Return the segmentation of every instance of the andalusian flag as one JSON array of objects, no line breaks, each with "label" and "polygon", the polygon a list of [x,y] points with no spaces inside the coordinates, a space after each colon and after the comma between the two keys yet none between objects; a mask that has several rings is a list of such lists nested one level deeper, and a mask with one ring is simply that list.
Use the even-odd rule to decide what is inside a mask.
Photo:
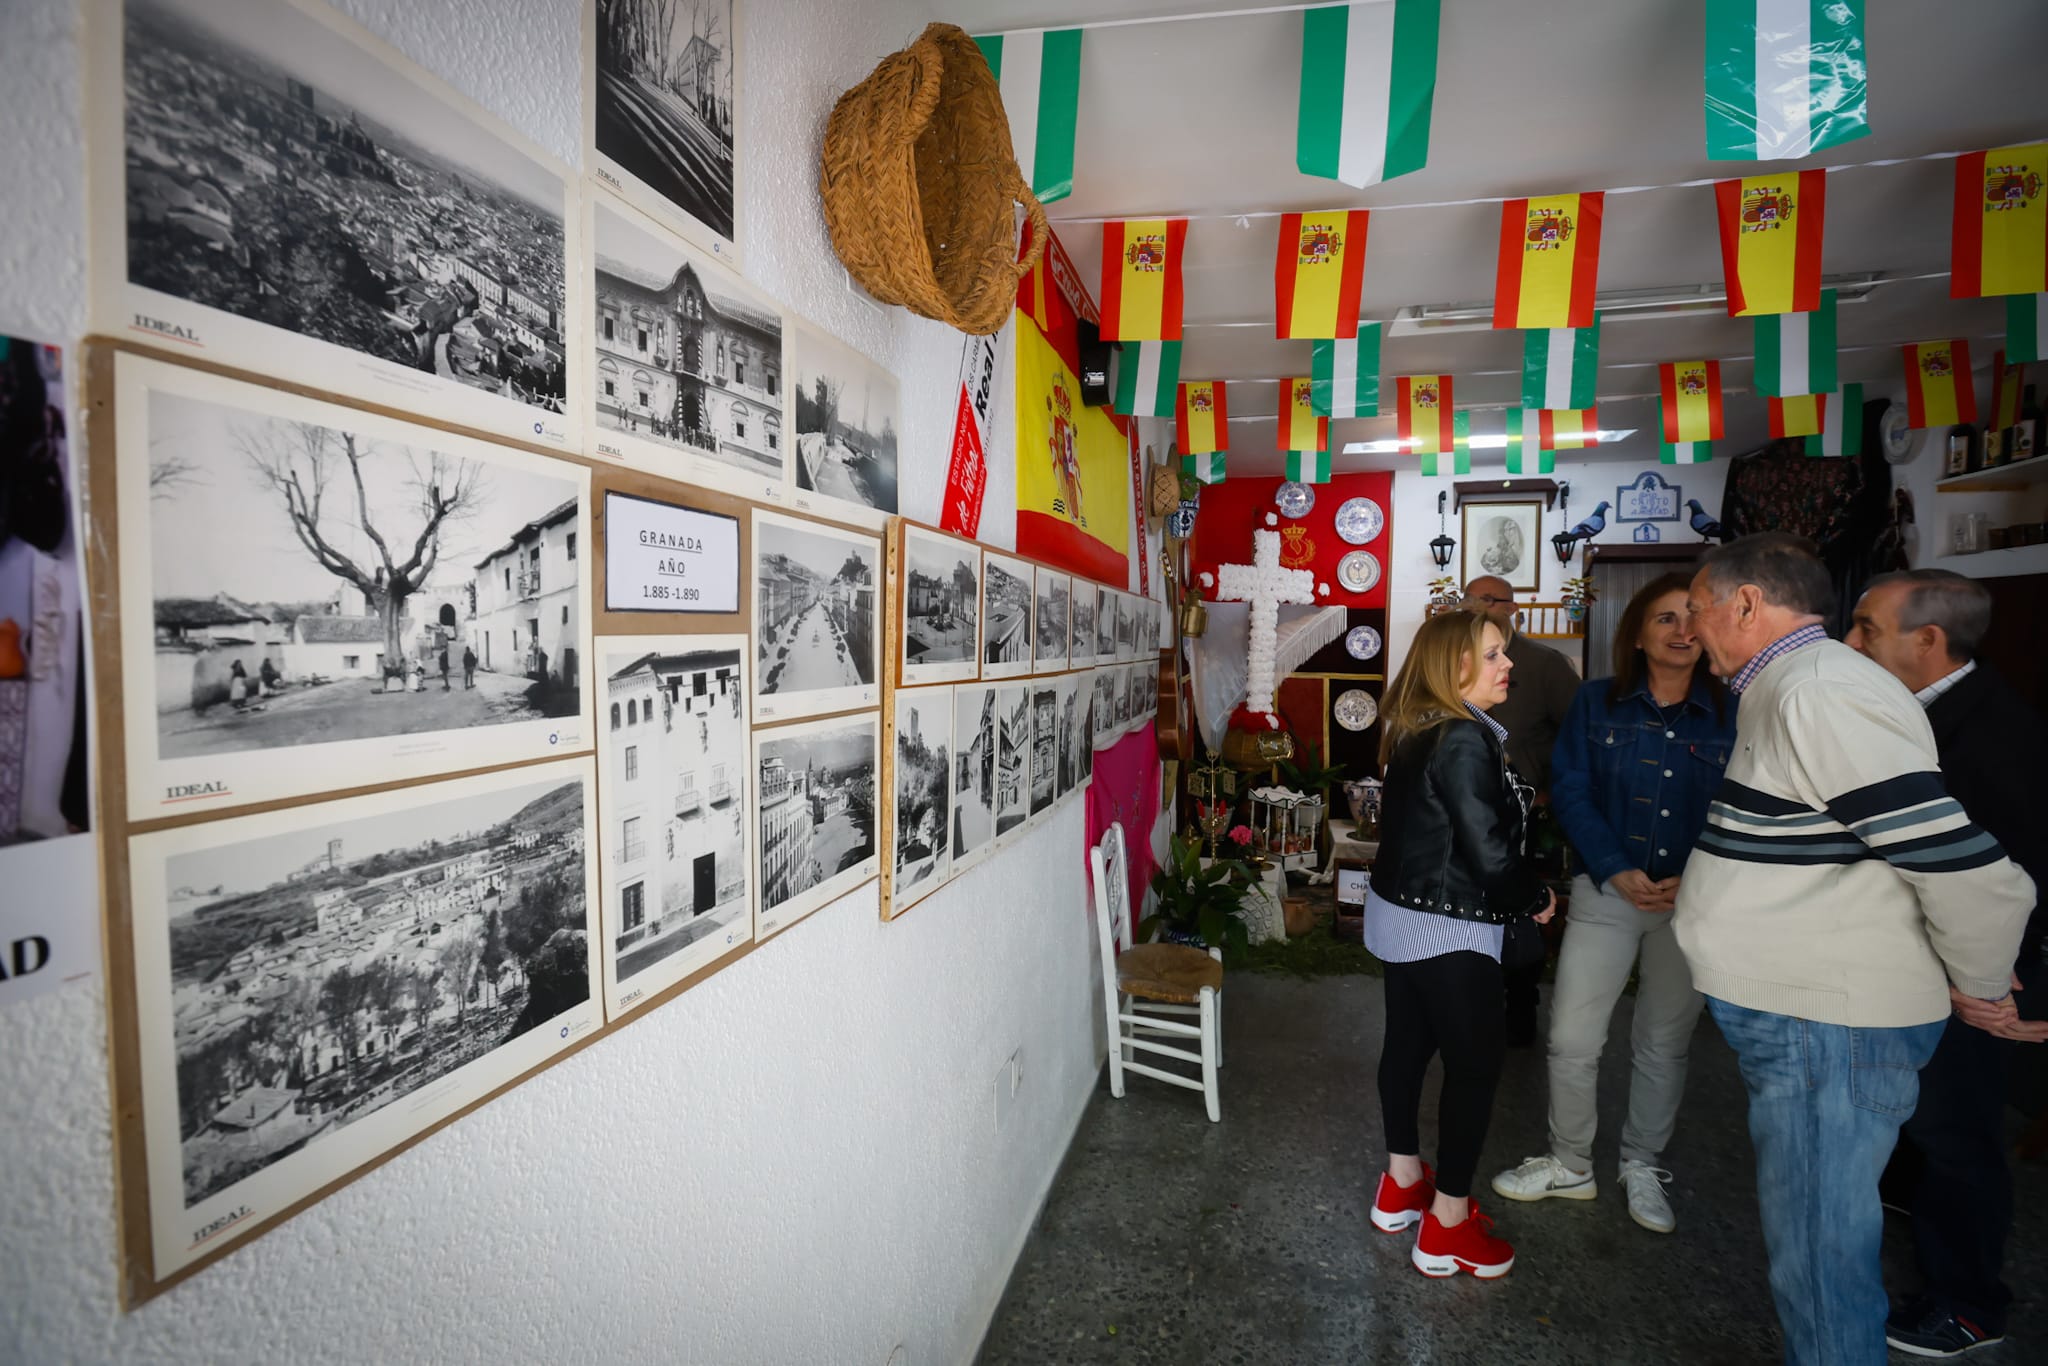
[{"label": "andalusian flag", "polygon": [[1391,3],[1362,3],[1311,8],[1305,12],[1297,136],[1298,170],[1361,188],[1422,168],[1426,163],[1436,74],[1439,0],[1395,0]]},{"label": "andalusian flag", "polygon": [[1103,225],[1100,336],[1106,340],[1180,340],[1182,332],[1182,259],[1187,219],[1111,221]]},{"label": "andalusian flag", "polygon": [[1993,387],[1992,410],[1986,425],[1988,430],[2002,430],[2018,421],[2026,368],[2022,365],[2007,365],[2004,351],[1996,351],[1993,360]]},{"label": "andalusian flag", "polygon": [[1329,417],[1352,418],[1377,416],[1379,411],[1379,379],[1382,324],[1376,322],[1360,323],[1353,339],[1315,340],[1312,345],[1312,394],[1316,413]]},{"label": "andalusian flag", "polygon": [[1713,160],[1793,160],[1868,135],[1866,56],[1864,46],[1863,0],[1710,0],[1706,4],[1704,94],[1707,154]]},{"label": "andalusian flag", "polygon": [[1356,334],[1369,218],[1366,209],[1317,213],[1288,213],[1281,216],[1275,259],[1276,338],[1348,338]]},{"label": "andalusian flag", "polygon": [[[1597,410],[1591,407],[1582,410],[1510,409],[1506,412],[1507,464],[1510,473],[1548,473],[1554,468],[1553,451],[1574,450],[1598,443]],[[1532,446],[1540,453],[1534,470],[1525,467],[1526,453]]]},{"label": "andalusian flag", "polygon": [[1186,381],[1180,384],[1176,412],[1176,442],[1183,455],[1228,450],[1228,436],[1225,381]]},{"label": "andalusian flag", "polygon": [[1724,434],[1721,381],[1718,360],[1663,363],[1659,366],[1663,438],[1668,443],[1696,442],[1723,438]]},{"label": "andalusian flag", "polygon": [[1769,438],[1773,440],[1820,434],[1823,429],[1825,397],[1821,395],[1808,394],[1782,398],[1774,396],[1767,398]]},{"label": "andalusian flag", "polygon": [[1806,452],[1809,456],[1860,456],[1862,449],[1863,390],[1861,384],[1850,384],[1820,397],[1824,406],[1820,434],[1807,437]]},{"label": "andalusian flag", "polygon": [[1522,406],[1541,409],[1584,409],[1595,404],[1599,346],[1599,317],[1597,312],[1590,327],[1535,329],[1525,332],[1522,369]]},{"label": "andalusian flag", "polygon": [[1691,442],[1660,442],[1660,463],[1667,465],[1694,464],[1706,462],[1711,459],[1710,442],[1702,440]]},{"label": "andalusian flag", "polygon": [[1811,311],[1819,306],[1826,171],[1817,169],[1716,182],[1715,190],[1729,316],[1763,315]]},{"label": "andalusian flag", "polygon": [[1329,418],[1315,414],[1312,401],[1312,381],[1307,377],[1281,379],[1277,424],[1277,449],[1284,451],[1319,451],[1327,449]]},{"label": "andalusian flag", "polygon": [[1505,462],[1507,473],[1514,475],[1554,472],[1554,455],[1552,449],[1542,446],[1540,439],[1540,419],[1530,416],[1541,410],[1525,409],[1507,409],[1505,416],[1506,424]]},{"label": "andalusian flag", "polygon": [[1493,324],[1495,328],[1588,328],[1593,324],[1604,194],[1600,192],[1508,200],[1502,205]]},{"label": "andalusian flag", "polygon": [[1325,451],[1288,451],[1286,458],[1286,476],[1289,480],[1318,484],[1330,482],[1331,476],[1331,452]]},{"label": "andalusian flag", "polygon": [[2044,339],[2048,339],[2048,293],[2036,293],[2029,295],[2010,295],[2006,297],[2006,348],[2009,358],[2015,362],[2034,362],[2048,359],[2043,350]]},{"label": "andalusian flag", "polygon": [[1072,194],[1082,29],[1038,30],[981,36],[975,39],[997,80],[1010,128],[1016,162],[1041,203],[1050,203]]},{"label": "andalusian flag", "polygon": [[1952,237],[1951,298],[2040,293],[2048,289],[2048,157],[2048,142],[1993,149],[1963,156],[1956,162]]},{"label": "andalusian flag", "polygon": [[1417,453],[1434,453],[1453,449],[1454,437],[1452,376],[1448,375],[1401,376],[1397,380],[1397,434],[1405,450]]},{"label": "andalusian flag", "polygon": [[1112,410],[1123,415],[1161,417],[1174,415],[1183,342],[1130,341],[1123,343],[1117,365],[1117,386]]},{"label": "andalusian flag", "polygon": [[1908,425],[1913,428],[1939,427],[1975,423],[1977,416],[1967,341],[1959,338],[1905,345],[1901,348],[1907,388]]},{"label": "andalusian flag", "polygon": [[1754,319],[1755,376],[1758,389],[1764,394],[1781,397],[1827,392],[1837,387],[1837,294],[1833,289],[1821,291],[1817,308],[1812,311],[1760,315]]},{"label": "andalusian flag", "polygon": [[1454,454],[1448,469],[1444,468],[1441,454],[1432,452],[1422,453],[1419,458],[1419,472],[1426,476],[1437,476],[1441,474],[1469,474],[1471,470],[1470,447],[1470,412],[1460,411],[1454,414]]},{"label": "andalusian flag", "polygon": [[1226,455],[1221,450],[1182,457],[1182,472],[1208,484],[1224,482],[1225,476]]}]

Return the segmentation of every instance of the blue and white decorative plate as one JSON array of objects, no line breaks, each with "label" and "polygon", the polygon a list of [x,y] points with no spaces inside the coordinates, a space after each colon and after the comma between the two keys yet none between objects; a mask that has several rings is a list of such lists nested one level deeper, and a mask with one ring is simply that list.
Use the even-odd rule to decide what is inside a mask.
[{"label": "blue and white decorative plate", "polygon": [[1368,729],[1376,721],[1378,713],[1375,700],[1365,689],[1350,689],[1338,696],[1333,705],[1333,715],[1338,724],[1349,731],[1356,732]]},{"label": "blue and white decorative plate", "polygon": [[1369,625],[1361,625],[1350,630],[1345,637],[1346,650],[1352,657],[1361,661],[1368,661],[1378,656],[1382,648],[1382,639],[1377,630]]},{"label": "blue and white decorative plate", "polygon": [[1315,496],[1311,485],[1297,481],[1288,481],[1279,486],[1275,495],[1275,501],[1280,513],[1291,519],[1297,519],[1306,515],[1314,506]]},{"label": "blue and white decorative plate", "polygon": [[1340,538],[1352,545],[1365,545],[1377,539],[1385,528],[1385,517],[1382,508],[1372,499],[1365,497],[1353,497],[1341,504],[1335,515],[1335,528]]}]

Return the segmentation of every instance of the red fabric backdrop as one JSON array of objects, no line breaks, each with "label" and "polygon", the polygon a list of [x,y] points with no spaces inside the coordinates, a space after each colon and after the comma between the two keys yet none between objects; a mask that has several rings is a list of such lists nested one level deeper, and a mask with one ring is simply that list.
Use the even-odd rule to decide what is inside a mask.
[{"label": "red fabric backdrop", "polygon": [[1086,795],[1086,836],[1090,850],[1098,843],[1112,822],[1121,822],[1125,835],[1133,926],[1141,912],[1145,890],[1156,867],[1151,845],[1151,833],[1159,812],[1161,763],[1154,726],[1148,723],[1107,749],[1094,752],[1091,782]]},{"label": "red fabric backdrop", "polygon": [[[1387,575],[1393,529],[1390,471],[1336,475],[1328,484],[1314,485],[1315,504],[1307,516],[1293,520],[1279,515],[1272,499],[1283,480],[1277,477],[1234,479],[1202,487],[1191,550],[1194,574],[1213,573],[1220,563],[1249,563],[1254,530],[1266,529],[1265,513],[1275,513],[1282,538],[1281,557],[1284,567],[1311,569],[1319,583],[1329,583],[1331,595],[1320,603],[1359,608],[1385,608],[1387,601]],[[1347,499],[1362,496],[1377,502],[1387,522],[1379,537],[1360,547],[1343,541],[1333,528],[1336,511]],[[1344,555],[1359,548],[1368,551],[1380,562],[1381,578],[1370,592],[1347,593],[1338,580],[1337,565]],[[1202,597],[1214,599],[1213,589],[1204,587]]]}]

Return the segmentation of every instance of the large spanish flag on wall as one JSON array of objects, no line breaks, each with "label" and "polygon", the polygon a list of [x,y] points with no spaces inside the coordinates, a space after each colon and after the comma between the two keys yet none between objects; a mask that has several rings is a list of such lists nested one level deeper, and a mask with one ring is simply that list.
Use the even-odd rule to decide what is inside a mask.
[{"label": "large spanish flag on wall", "polygon": [[1187,219],[1110,221],[1103,225],[1101,336],[1107,340],[1180,340],[1182,336],[1182,259]]},{"label": "large spanish flag on wall", "polygon": [[1497,328],[1583,328],[1593,326],[1604,194],[1592,192],[1505,201],[1502,207],[1493,326]]},{"label": "large spanish flag on wall", "polygon": [[1126,582],[1132,526],[1132,458],[1122,418],[1080,401],[1077,319],[1095,313],[1072,264],[1054,234],[1039,264],[1020,282],[1015,335],[1017,553],[1109,584]]},{"label": "large spanish flag on wall", "polygon": [[1176,444],[1183,455],[1228,450],[1228,423],[1225,382],[1218,381],[1185,381],[1180,384],[1176,413]]},{"label": "large spanish flag on wall", "polygon": [[2037,293],[2048,288],[2048,190],[2048,141],[1969,154],[1956,159],[1952,237],[1951,296],[1956,298]]},{"label": "large spanish flag on wall", "polygon": [[1407,450],[1413,453],[1438,453],[1454,450],[1453,377],[1449,375],[1400,376],[1396,381],[1398,436]]},{"label": "large spanish flag on wall", "polygon": [[1807,312],[1819,307],[1826,172],[1818,169],[1719,181],[1715,189],[1729,316]]},{"label": "large spanish flag on wall", "polygon": [[1680,444],[1722,439],[1725,434],[1722,401],[1722,388],[1718,360],[1665,363],[1659,367],[1663,437],[1665,443]]},{"label": "large spanish flag on wall", "polygon": [[1366,210],[1282,214],[1275,261],[1276,336],[1280,338],[1353,338],[1357,331],[1369,214]]},{"label": "large spanish flag on wall", "polygon": [[1328,418],[1316,415],[1313,404],[1312,381],[1309,377],[1281,379],[1277,427],[1277,449],[1284,451],[1323,451],[1328,449]]},{"label": "large spanish flag on wall", "polygon": [[1908,426],[1915,428],[1938,427],[1975,423],[1977,415],[1967,341],[1959,338],[1904,345],[1901,349],[1907,388]]}]

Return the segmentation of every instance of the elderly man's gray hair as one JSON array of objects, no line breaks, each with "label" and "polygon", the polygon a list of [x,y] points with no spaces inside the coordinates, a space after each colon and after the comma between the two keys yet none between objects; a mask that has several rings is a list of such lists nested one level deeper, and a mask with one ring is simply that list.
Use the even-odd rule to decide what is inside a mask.
[{"label": "elderly man's gray hair", "polygon": [[1819,558],[1813,541],[1789,533],[1772,531],[1750,534],[1716,548],[1703,557],[1700,564],[1718,600],[1745,584],[1757,586],[1766,603],[1799,613],[1825,617],[1834,609],[1835,597],[1831,574]]},{"label": "elderly man's gray hair", "polygon": [[1909,590],[1901,597],[1898,613],[1898,630],[1909,633],[1931,624],[1943,629],[1950,658],[1959,664],[1975,659],[1992,619],[1992,596],[1978,581],[1951,571],[1930,568],[1887,573],[1871,579],[1864,592],[1889,584],[1906,584]]}]

